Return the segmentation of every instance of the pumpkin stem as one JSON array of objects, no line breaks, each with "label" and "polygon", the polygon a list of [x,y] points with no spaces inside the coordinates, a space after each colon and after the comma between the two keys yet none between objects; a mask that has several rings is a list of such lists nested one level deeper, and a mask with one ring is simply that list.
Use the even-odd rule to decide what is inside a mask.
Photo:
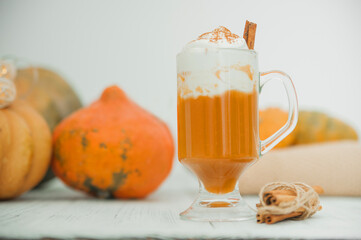
[{"label": "pumpkin stem", "polygon": [[105,89],[102,94],[100,100],[103,101],[107,102],[110,101],[116,101],[123,100],[127,99],[127,97],[124,91],[117,86],[115,85],[114,85]]},{"label": "pumpkin stem", "polygon": [[0,60],[0,109],[4,108],[8,106],[15,100],[16,96],[16,88],[13,81],[16,75],[16,67],[14,63],[4,60]]}]

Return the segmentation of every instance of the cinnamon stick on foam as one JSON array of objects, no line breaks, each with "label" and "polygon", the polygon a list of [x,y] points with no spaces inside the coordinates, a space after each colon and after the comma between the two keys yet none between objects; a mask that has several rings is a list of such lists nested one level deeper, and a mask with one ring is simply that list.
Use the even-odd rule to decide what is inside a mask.
[{"label": "cinnamon stick on foam", "polygon": [[254,49],[255,37],[256,32],[257,24],[251,22],[247,20],[245,25],[243,37],[245,40],[249,49],[252,50]]}]

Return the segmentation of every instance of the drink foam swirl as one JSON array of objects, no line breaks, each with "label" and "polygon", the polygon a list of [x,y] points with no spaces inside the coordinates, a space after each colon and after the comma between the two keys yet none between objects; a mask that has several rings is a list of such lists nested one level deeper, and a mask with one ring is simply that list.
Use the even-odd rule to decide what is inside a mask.
[{"label": "drink foam swirl", "polygon": [[[181,97],[185,98],[189,97],[208,96],[212,96],[221,94],[228,90],[238,90],[244,92],[252,92],[255,85],[255,70],[257,65],[256,56],[249,51],[245,40],[237,35],[232,33],[226,27],[219,27],[211,32],[205,33],[201,35],[195,40],[188,43],[177,57],[178,91]],[[245,51],[231,51],[236,49],[242,49]],[[249,54],[241,54],[246,52]]]}]

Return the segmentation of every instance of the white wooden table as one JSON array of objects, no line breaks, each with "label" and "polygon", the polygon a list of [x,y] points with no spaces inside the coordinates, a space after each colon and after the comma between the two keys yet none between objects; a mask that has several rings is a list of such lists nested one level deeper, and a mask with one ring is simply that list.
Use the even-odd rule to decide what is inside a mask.
[{"label": "white wooden table", "polygon": [[[184,239],[206,238],[211,239],[220,238],[227,239],[231,238],[240,239],[283,238],[302,239],[361,238],[361,198],[335,197],[321,197],[321,203],[324,209],[309,219],[302,221],[287,221],[272,225],[258,224],[254,221],[222,223],[198,222],[192,222],[180,220],[178,214],[189,206],[197,193],[197,184],[195,179],[177,164],[171,175],[158,191],[145,200],[126,201],[122,200],[104,200],[91,198],[67,188],[58,181],[54,181],[43,189],[30,192],[15,201],[0,202],[0,239],[16,238],[39,239],[46,238],[69,239],[79,238],[94,239],[151,238],[167,239],[171,238]],[[257,196],[245,196],[246,201],[253,206],[257,201]]]}]

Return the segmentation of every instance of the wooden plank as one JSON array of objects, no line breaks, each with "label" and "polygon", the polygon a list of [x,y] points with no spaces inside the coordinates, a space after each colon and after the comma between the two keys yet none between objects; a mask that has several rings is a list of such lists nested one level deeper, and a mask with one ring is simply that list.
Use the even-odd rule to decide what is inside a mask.
[{"label": "wooden plank", "polygon": [[[95,239],[150,238],[156,239],[171,238],[185,239],[206,238],[210,239],[219,238],[251,239],[256,238],[357,238],[361,237],[361,231],[359,227],[361,220],[361,198],[340,198],[325,197],[321,199],[324,209],[309,220],[301,221],[289,221],[276,224],[271,226],[263,224],[258,224],[254,221],[226,223],[193,222],[180,220],[179,213],[190,205],[197,193],[197,180],[179,168],[172,175],[164,185],[154,194],[144,200],[127,201],[121,200],[104,200],[91,198],[69,189],[57,182],[45,189],[31,192],[16,200],[0,203],[0,238],[29,238],[33,239],[52,238],[64,239],[81,238]],[[244,197],[249,203],[254,204],[257,200],[256,196]]]}]

